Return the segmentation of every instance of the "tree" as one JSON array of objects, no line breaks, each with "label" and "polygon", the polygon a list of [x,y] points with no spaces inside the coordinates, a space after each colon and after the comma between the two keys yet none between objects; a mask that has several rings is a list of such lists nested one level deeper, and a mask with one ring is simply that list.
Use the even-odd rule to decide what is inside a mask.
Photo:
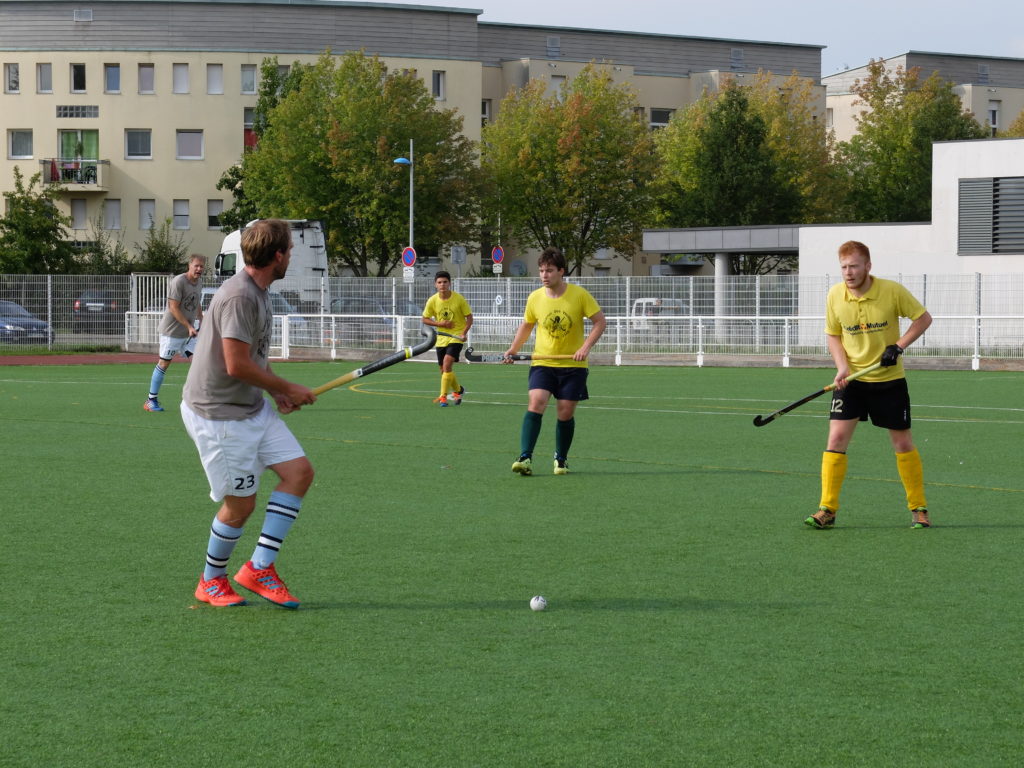
[{"label": "tree", "polygon": [[134,266],[131,256],[124,244],[124,232],[115,233],[103,227],[103,216],[102,215],[90,221],[92,236],[89,243],[79,248],[75,258],[75,272],[79,274],[112,275],[131,274]]},{"label": "tree", "polygon": [[[261,62],[257,103],[254,109],[252,129],[258,143],[269,124],[270,114],[280,101],[283,95],[296,89],[302,78],[305,66],[295,61],[285,75],[276,57],[269,57]],[[220,215],[221,230],[226,233],[241,228],[259,216],[257,204],[246,195],[241,158],[238,163],[225,170],[216,184],[217,189],[232,192],[233,205]]]},{"label": "tree", "polygon": [[73,263],[74,248],[67,238],[71,219],[57,211],[56,202],[60,189],[42,186],[41,173],[31,175],[27,187],[19,167],[15,165],[13,191],[4,192],[6,215],[0,219],[0,273],[22,273],[33,274],[66,273]]},{"label": "tree", "polygon": [[512,92],[501,104],[496,120],[485,127],[483,134],[482,167],[487,185],[485,222],[492,227],[500,225],[501,235],[525,247],[555,246],[563,251],[571,272],[578,272],[599,248],[611,248],[629,257],[640,247],[642,228],[650,222],[651,188],[657,162],[649,128],[637,111],[636,96],[627,87],[615,84],[608,69],[590,64],[559,93],[549,93],[545,81],[533,80],[523,88]]},{"label": "tree", "polygon": [[1010,125],[1006,131],[999,134],[1000,137],[1009,138],[1024,138],[1024,110],[1022,110]]},{"label": "tree", "polygon": [[856,81],[852,89],[866,109],[857,116],[858,132],[850,141],[839,143],[838,157],[849,179],[847,199],[856,221],[928,221],[931,215],[931,178],[932,144],[937,141],[985,138],[986,132],[970,112],[964,110],[951,82],[942,80],[936,72],[922,82],[919,68],[887,70],[883,60],[871,60],[866,79]]},{"label": "tree", "polygon": [[149,229],[142,244],[135,243],[137,257],[133,267],[136,272],[178,273],[186,262],[190,244],[185,242],[183,233],[172,235],[171,225],[172,221],[168,217],[158,227],[154,226]]},{"label": "tree", "polygon": [[454,109],[441,110],[421,80],[413,72],[389,72],[379,58],[351,52],[338,59],[327,52],[314,64],[295,70],[269,113],[257,147],[244,155],[241,166],[246,195],[261,216],[320,219],[325,224],[331,261],[360,275],[387,275],[397,264],[407,239],[408,173],[392,161],[408,151],[410,138],[414,141],[415,242],[422,253],[438,252],[444,244],[468,240],[476,219],[476,187],[478,175],[472,144],[462,133],[462,120]]},{"label": "tree", "polygon": [[[717,94],[707,94],[679,114],[658,135],[658,148],[662,169],[659,185],[659,223],[665,227],[746,226],[799,222],[803,206],[799,186],[800,180],[794,165],[783,162],[771,146],[767,122],[750,106],[750,101],[744,89],[729,81]],[[788,257],[751,255],[732,259],[733,272],[755,274],[770,271]]]},{"label": "tree", "polygon": [[800,223],[821,223],[847,220],[837,203],[841,180],[832,158],[834,151],[834,131],[826,129],[817,109],[822,103],[810,80],[794,73],[781,82],[770,72],[760,71],[746,90],[752,112],[760,116],[767,126],[766,143],[774,155],[780,178],[795,187],[800,197]]}]

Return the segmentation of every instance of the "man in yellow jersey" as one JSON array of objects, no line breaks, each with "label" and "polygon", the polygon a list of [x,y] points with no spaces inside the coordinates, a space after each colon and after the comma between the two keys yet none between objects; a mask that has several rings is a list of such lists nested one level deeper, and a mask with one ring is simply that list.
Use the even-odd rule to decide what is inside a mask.
[{"label": "man in yellow jersey", "polygon": [[[529,379],[529,404],[522,423],[520,457],[512,464],[512,471],[527,477],[532,474],[532,455],[540,432],[543,414],[552,395],[557,399],[557,418],[555,437],[554,475],[568,474],[567,456],[573,439],[575,426],[574,415],[578,402],[587,398],[588,355],[605,330],[606,320],[602,310],[591,294],[581,287],[564,281],[566,260],[558,248],[550,247],[543,251],[538,260],[539,272],[543,286],[530,294],[526,304],[524,319],[505,355],[508,364],[537,327],[534,355],[568,355],[568,359],[535,360],[531,365]],[[584,318],[590,318],[592,325],[589,335],[584,335]]]},{"label": "man in yellow jersey", "polygon": [[436,345],[438,363],[441,370],[441,383],[440,396],[433,401],[443,407],[448,406],[448,392],[452,393],[452,399],[455,405],[460,405],[465,390],[459,383],[454,370],[454,364],[458,361],[469,331],[473,323],[473,316],[470,306],[463,296],[451,290],[451,275],[446,271],[438,271],[435,276],[436,293],[428,299],[423,312],[423,323],[441,329],[448,335],[438,335]]},{"label": "man in yellow jersey", "polygon": [[[817,529],[832,528],[835,522],[841,488],[847,466],[846,451],[858,422],[871,418],[872,423],[889,431],[914,528],[928,528],[930,524],[924,490],[922,463],[911,436],[910,398],[900,354],[927,330],[933,318],[911,293],[899,283],[872,277],[869,248],[862,243],[850,240],[839,247],[839,259],[843,281],[830,289],[827,298],[825,331],[829,350],[837,369],[831,409],[827,446],[822,459],[821,479],[822,491],[818,512],[804,520],[807,525]],[[883,367],[856,380],[847,382],[847,376],[880,360]],[[905,333],[900,334],[899,317],[906,317],[912,321]]]}]

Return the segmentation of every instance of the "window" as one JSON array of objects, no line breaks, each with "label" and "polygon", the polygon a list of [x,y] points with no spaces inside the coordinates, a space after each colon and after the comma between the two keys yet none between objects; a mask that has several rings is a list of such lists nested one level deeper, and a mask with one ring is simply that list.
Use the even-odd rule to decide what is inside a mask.
[{"label": "window", "polygon": [[240,92],[243,94],[256,94],[256,65],[252,64],[241,64],[241,88]]},{"label": "window", "polygon": [[826,128],[831,130],[834,126],[834,115],[833,108],[829,107],[826,110]]},{"label": "window", "polygon": [[189,72],[187,63],[176,63],[172,65],[172,92],[176,94],[185,94],[189,93]]},{"label": "window", "polygon": [[99,105],[57,105],[56,110],[56,118],[99,118]]},{"label": "window", "polygon": [[549,58],[559,58],[561,55],[561,40],[560,36],[553,35],[551,36],[547,36],[546,41],[546,56]]},{"label": "window", "polygon": [[220,199],[211,199],[207,201],[207,215],[208,219],[207,228],[211,230],[216,230],[221,228],[220,217],[223,212],[224,206],[224,201]]},{"label": "window", "polygon": [[155,91],[155,65],[151,64],[138,64],[138,92],[141,94],[153,94]]},{"label": "window", "polygon": [[90,9],[75,9],[73,15],[74,22],[91,22],[93,19],[93,11]]},{"label": "window", "polygon": [[658,129],[666,127],[669,123],[674,113],[675,109],[665,108],[651,108],[651,114],[649,126],[653,129]]},{"label": "window", "polygon": [[4,65],[4,92],[12,94],[20,93],[20,71],[19,64],[15,63],[8,63]]},{"label": "window", "polygon": [[481,124],[485,125],[491,120],[492,108],[492,101],[489,99],[483,99],[481,103]]},{"label": "window", "polygon": [[550,75],[550,82],[551,90],[560,102],[563,98],[563,92],[567,79],[565,75]]},{"label": "window", "polygon": [[151,199],[139,199],[139,230],[152,230],[155,225],[155,200]]},{"label": "window", "polygon": [[71,228],[77,230],[83,230],[87,228],[88,221],[87,216],[87,201],[84,199],[76,199],[74,198],[70,200],[71,218]]},{"label": "window", "polygon": [[173,228],[177,230],[185,230],[189,229],[189,200],[185,199],[175,199],[173,202]]},{"label": "window", "polygon": [[189,130],[178,130],[176,133],[176,159],[200,160],[204,158],[203,131]]},{"label": "window", "polygon": [[959,179],[958,224],[958,253],[963,255],[970,254],[1024,254],[1024,177]]},{"label": "window", "polygon": [[258,138],[254,130],[254,122],[255,108],[244,108],[243,113],[243,149],[248,150],[255,148],[258,143]]},{"label": "window", "polygon": [[990,100],[988,103],[988,124],[990,128],[991,136],[995,136],[999,128],[999,120],[1001,108],[1001,101],[997,100]]},{"label": "window", "polygon": [[224,94],[223,73],[223,64],[207,64],[207,93],[213,95]]},{"label": "window", "polygon": [[104,89],[105,93],[121,93],[120,64],[104,64]]},{"label": "window", "polygon": [[71,85],[70,89],[72,93],[86,93],[86,64],[70,64]]},{"label": "window", "polygon": [[740,48],[730,48],[730,70],[736,70],[743,69],[744,65],[744,49]]},{"label": "window", "polygon": [[121,201],[118,199],[107,199],[103,204],[103,211],[102,215],[103,223],[103,228],[107,230],[119,230],[122,228],[121,219]]},{"label": "window", "polygon": [[99,160],[98,150],[99,136],[99,130],[60,130],[59,135],[59,144],[60,158],[66,160]]},{"label": "window", "polygon": [[25,130],[13,129],[8,132],[8,159],[30,159],[33,155],[33,135],[31,130]]},{"label": "window", "polygon": [[978,64],[978,84],[988,84],[990,80],[990,68],[988,64]]},{"label": "window", "polygon": [[290,65],[278,65],[277,70],[279,78],[283,81],[289,76],[290,72]]},{"label": "window", "polygon": [[446,96],[446,71],[434,70],[432,73],[432,95],[437,100],[445,100]]},{"label": "window", "polygon": [[152,138],[150,129],[125,129],[125,159],[152,159]]},{"label": "window", "polygon": [[36,89],[38,93],[52,93],[52,63],[41,63],[36,65]]}]

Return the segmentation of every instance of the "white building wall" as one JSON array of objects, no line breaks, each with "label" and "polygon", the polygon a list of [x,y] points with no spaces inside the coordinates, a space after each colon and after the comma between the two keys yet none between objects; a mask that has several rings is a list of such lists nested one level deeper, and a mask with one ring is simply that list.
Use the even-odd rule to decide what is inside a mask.
[{"label": "white building wall", "polygon": [[868,245],[872,252],[873,272],[879,275],[914,274],[1007,274],[1024,270],[1024,255],[958,255],[958,209],[959,179],[966,178],[1024,176],[1024,139],[992,139],[936,143],[933,147],[932,222],[923,224],[868,224],[802,226],[799,231],[799,272],[803,275],[838,275],[838,246],[848,240],[858,240]]}]

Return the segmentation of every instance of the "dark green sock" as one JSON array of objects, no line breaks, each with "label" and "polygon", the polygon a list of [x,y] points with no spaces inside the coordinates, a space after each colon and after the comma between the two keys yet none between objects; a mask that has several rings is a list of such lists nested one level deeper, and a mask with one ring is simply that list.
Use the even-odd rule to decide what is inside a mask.
[{"label": "dark green sock", "polygon": [[527,411],[524,416],[521,429],[521,454],[532,456],[533,451],[540,433],[542,421],[542,414]]},{"label": "dark green sock", "polygon": [[556,456],[563,459],[567,458],[573,440],[575,425],[575,418],[571,418],[565,422],[560,420],[556,422],[555,436]]}]

